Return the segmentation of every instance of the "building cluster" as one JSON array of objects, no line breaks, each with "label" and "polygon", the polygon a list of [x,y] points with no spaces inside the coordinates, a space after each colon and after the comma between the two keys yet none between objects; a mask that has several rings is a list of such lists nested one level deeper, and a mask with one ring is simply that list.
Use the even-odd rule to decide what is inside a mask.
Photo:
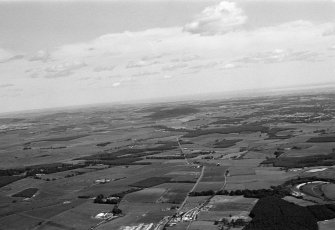
[{"label": "building cluster", "polygon": [[200,208],[194,208],[186,212],[182,213],[181,213],[175,217],[174,217],[169,221],[168,226],[175,226],[177,223],[182,222],[187,222],[196,220],[198,214],[200,210],[198,209]]},{"label": "building cluster", "polygon": [[108,219],[113,218],[114,215],[112,213],[106,212],[101,212],[103,213],[99,213],[94,217],[97,219],[104,219],[104,220]]},{"label": "building cluster", "polygon": [[102,178],[104,179],[99,179],[95,180],[95,183],[100,184],[105,184],[110,182],[111,180],[112,179]]},{"label": "building cluster", "polygon": [[140,223],[141,224],[130,226],[125,226],[121,227],[121,230],[150,230],[154,229],[154,224],[152,223],[148,224]]}]

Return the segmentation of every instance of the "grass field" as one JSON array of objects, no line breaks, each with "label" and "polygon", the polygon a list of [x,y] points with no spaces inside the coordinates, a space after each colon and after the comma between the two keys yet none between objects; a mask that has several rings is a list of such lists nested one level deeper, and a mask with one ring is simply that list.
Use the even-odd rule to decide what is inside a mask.
[{"label": "grass field", "polygon": [[164,195],[160,198],[160,202],[167,203],[175,204],[179,204],[182,203],[186,196],[193,186],[195,184],[191,183],[165,183],[155,187],[164,188],[168,191],[167,192],[163,194]]},{"label": "grass field", "polygon": [[204,175],[201,181],[203,182],[207,182],[224,181],[224,177],[225,173],[228,168],[227,167],[215,166],[213,167],[206,167]]},{"label": "grass field", "polygon": [[135,203],[135,202],[142,203],[156,203],[156,202],[166,191],[165,189],[161,188],[147,188],[137,192],[131,193],[127,195],[122,199],[125,201]]},{"label": "grass field", "polygon": [[327,198],[331,200],[335,200],[335,184],[324,184],[326,185],[322,185],[321,188],[322,191]]},{"label": "grass field", "polygon": [[335,219],[331,220],[323,221],[318,222],[318,224],[319,230],[333,230],[335,225]]},{"label": "grass field", "polygon": [[151,177],[137,182],[131,185],[132,186],[136,187],[145,188],[155,186],[161,184],[166,183],[171,181],[171,177]]},{"label": "grass field", "polygon": [[191,230],[204,230],[202,229],[211,230],[216,230],[219,228],[215,225],[214,225],[212,221],[196,221],[192,222],[189,228]]},{"label": "grass field", "polygon": [[257,201],[259,199],[251,198],[245,198],[242,196],[229,196],[217,195],[213,197],[209,203],[210,207],[211,205],[210,211],[220,211],[224,212],[231,211],[250,211]]}]

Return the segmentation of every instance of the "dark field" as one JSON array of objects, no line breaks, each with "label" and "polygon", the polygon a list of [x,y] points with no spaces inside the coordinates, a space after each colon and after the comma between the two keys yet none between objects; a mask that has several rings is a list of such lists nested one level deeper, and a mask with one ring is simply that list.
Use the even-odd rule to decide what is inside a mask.
[{"label": "dark field", "polygon": [[143,188],[156,186],[157,185],[170,182],[171,180],[171,178],[167,177],[150,177],[152,178],[148,178],[141,181],[139,181],[131,185],[131,186]]},{"label": "dark field", "polygon": [[20,192],[13,195],[11,196],[13,197],[17,197],[30,198],[39,190],[36,188],[29,188],[27,189],[26,189]]}]

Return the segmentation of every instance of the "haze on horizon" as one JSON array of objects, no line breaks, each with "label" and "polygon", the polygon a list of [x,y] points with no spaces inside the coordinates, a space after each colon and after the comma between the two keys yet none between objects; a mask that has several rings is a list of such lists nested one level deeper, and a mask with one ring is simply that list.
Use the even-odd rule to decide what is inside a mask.
[{"label": "haze on horizon", "polygon": [[98,103],[127,102],[138,100],[156,100],[160,98],[179,97],[196,94],[224,93],[234,91],[247,90],[251,93],[260,89],[282,88],[296,86],[335,83],[335,0],[297,0],[293,1],[285,0],[270,1],[262,0],[233,1],[199,0],[192,1],[182,0],[153,0],[149,1],[127,0],[80,1],[80,0],[58,1],[0,0],[0,113],[12,111]]}]

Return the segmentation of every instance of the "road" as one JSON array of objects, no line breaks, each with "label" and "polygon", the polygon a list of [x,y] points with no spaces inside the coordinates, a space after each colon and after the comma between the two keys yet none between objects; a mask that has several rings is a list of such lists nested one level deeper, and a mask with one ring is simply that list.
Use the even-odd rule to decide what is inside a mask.
[{"label": "road", "polygon": [[[202,179],[205,171],[206,166],[203,166],[202,169],[201,173],[199,177],[194,185],[187,195],[177,211],[177,213],[181,213],[180,212],[184,206],[187,201],[190,192],[193,192]],[[170,217],[162,221],[163,222],[159,224],[155,229],[155,230],[158,229],[156,230],[164,229],[164,228],[169,221],[171,220],[172,216],[170,216]]]},{"label": "road", "polygon": [[202,177],[203,177],[206,166],[203,166],[202,169],[201,173],[199,177],[194,185],[185,198],[183,202],[180,206],[178,210],[178,214],[180,212],[187,201],[188,197],[189,197],[189,193],[193,192],[196,188],[202,179]]},{"label": "road", "polygon": [[219,191],[225,190],[223,189],[225,188],[227,181],[227,176],[225,172],[224,177],[224,183],[220,190]]}]

